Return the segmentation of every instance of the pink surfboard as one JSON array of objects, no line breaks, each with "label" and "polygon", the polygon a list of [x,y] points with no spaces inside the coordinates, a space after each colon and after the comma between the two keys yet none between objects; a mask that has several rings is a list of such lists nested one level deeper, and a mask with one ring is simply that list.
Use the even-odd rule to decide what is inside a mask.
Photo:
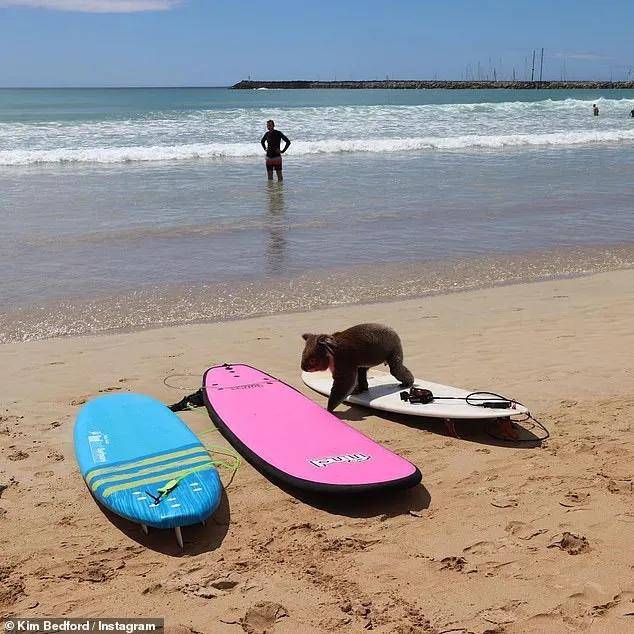
[{"label": "pink surfboard", "polygon": [[357,492],[405,488],[419,484],[422,475],[416,466],[370,439],[285,383],[249,365],[236,364],[212,367],[205,372],[203,380],[203,395],[210,417],[227,440],[252,464],[266,475],[287,485],[316,492]]}]

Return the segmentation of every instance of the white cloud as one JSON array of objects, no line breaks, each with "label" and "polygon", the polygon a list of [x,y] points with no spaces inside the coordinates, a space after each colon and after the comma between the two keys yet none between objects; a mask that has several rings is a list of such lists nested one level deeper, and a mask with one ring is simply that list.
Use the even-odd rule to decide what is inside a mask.
[{"label": "white cloud", "polygon": [[148,11],[167,11],[180,5],[186,0],[0,0],[0,8],[7,7],[39,8],[62,11],[69,11],[93,13],[128,13]]}]

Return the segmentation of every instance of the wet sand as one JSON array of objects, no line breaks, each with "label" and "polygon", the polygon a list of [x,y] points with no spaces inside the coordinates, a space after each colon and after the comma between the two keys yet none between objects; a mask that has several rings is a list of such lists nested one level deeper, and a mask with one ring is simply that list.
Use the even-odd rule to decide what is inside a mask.
[{"label": "wet sand", "polygon": [[388,263],[376,262],[371,265],[324,269],[294,277],[281,275],[266,278],[190,285],[185,284],[142,287],[120,295],[98,296],[98,287],[91,287],[90,298],[71,298],[56,302],[39,301],[34,307],[14,309],[10,302],[0,309],[0,344],[15,341],[29,341],[54,337],[110,333],[181,324],[232,320],[289,312],[298,312],[329,307],[418,298],[495,286],[579,276],[634,267],[634,245],[625,243],[619,245],[559,248],[550,250],[492,256],[409,262]]}]

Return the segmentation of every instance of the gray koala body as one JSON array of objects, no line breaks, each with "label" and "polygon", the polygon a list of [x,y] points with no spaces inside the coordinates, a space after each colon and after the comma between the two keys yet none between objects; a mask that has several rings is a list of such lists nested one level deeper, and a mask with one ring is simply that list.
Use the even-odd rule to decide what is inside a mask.
[{"label": "gray koala body", "polygon": [[398,335],[393,329],[383,325],[370,323],[357,325],[343,331],[330,334],[307,334],[302,335],[306,343],[302,356],[301,367],[304,371],[322,371],[330,368],[333,376],[333,384],[328,403],[328,410],[332,411],[351,393],[360,393],[368,390],[367,375],[368,368],[384,363],[388,365],[391,374],[400,381],[403,387],[410,387],[414,381],[413,374],[403,365],[403,354],[401,341]]}]

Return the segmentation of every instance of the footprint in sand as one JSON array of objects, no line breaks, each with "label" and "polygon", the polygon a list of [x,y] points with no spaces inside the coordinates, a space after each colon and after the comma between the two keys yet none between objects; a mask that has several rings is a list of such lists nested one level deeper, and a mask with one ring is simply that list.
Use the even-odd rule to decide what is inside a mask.
[{"label": "footprint in sand", "polygon": [[4,423],[5,422],[17,422],[25,418],[23,417],[25,416],[7,415],[0,415],[0,422]]},{"label": "footprint in sand", "polygon": [[94,584],[107,582],[117,574],[117,571],[125,566],[125,562],[122,561],[111,564],[105,561],[71,562],[69,568],[63,571],[59,576],[60,579],[71,580],[75,580]]},{"label": "footprint in sand", "polygon": [[358,551],[362,551],[379,542],[381,540],[367,540],[350,537],[343,537],[341,538],[336,538],[325,544],[323,547],[323,552],[342,552],[349,553]]},{"label": "footprint in sand", "polygon": [[611,609],[619,605],[621,599],[621,595],[616,595],[613,599],[605,603],[600,604],[592,606],[592,617],[598,617],[606,615]]},{"label": "footprint in sand", "polygon": [[277,621],[289,615],[286,608],[280,604],[272,602],[258,602],[248,609],[244,616],[240,621],[240,625],[247,634],[266,634],[271,631]]},{"label": "footprint in sand", "polygon": [[559,502],[560,505],[569,508],[577,507],[585,504],[589,501],[590,493],[586,492],[575,492],[569,491]]},{"label": "footprint in sand", "polygon": [[22,578],[16,578],[12,577],[14,570],[14,566],[4,566],[0,565],[0,610],[4,611],[18,601],[21,597],[25,595],[25,584]]},{"label": "footprint in sand", "polygon": [[[480,612],[479,615],[482,619],[499,627],[503,627],[516,621],[518,617],[514,614],[514,610],[527,602],[516,600],[499,607],[488,608]],[[497,629],[492,631],[501,631]]]},{"label": "footprint in sand", "polygon": [[216,589],[225,591],[234,589],[238,585],[242,582],[242,578],[234,573],[231,573],[228,575],[211,581],[208,585]]},{"label": "footprint in sand", "polygon": [[591,549],[587,539],[583,536],[579,536],[568,532],[564,532],[562,538],[549,544],[548,548],[557,547],[571,555],[575,555],[587,552]]},{"label": "footprint in sand", "polygon": [[463,549],[463,553],[477,555],[488,555],[493,553],[498,550],[498,546],[492,542],[488,541],[481,541],[473,544]]},{"label": "footprint in sand", "polygon": [[467,562],[463,557],[450,556],[443,558],[440,562],[441,566],[440,570],[453,570],[459,572],[463,570]]},{"label": "footprint in sand", "polygon": [[29,458],[29,454],[23,451],[20,450],[8,455],[7,459],[11,461],[20,461]]},{"label": "footprint in sand", "polygon": [[175,587],[183,593],[209,599],[221,596],[232,590],[242,582],[242,577],[235,573],[231,573],[220,578],[206,577],[196,579],[189,576],[177,582]]},{"label": "footprint in sand", "polygon": [[609,492],[613,494],[626,493],[630,494],[634,493],[634,482],[630,480],[631,481],[625,481],[625,480],[617,482],[613,480],[609,480],[607,484],[607,488]]},{"label": "footprint in sand", "polygon": [[58,522],[59,525],[65,526],[69,526],[73,527],[77,526],[75,519],[73,516],[63,516]]},{"label": "footprint in sand", "polygon": [[491,501],[492,505],[498,508],[508,508],[517,507],[518,503],[517,499],[512,497],[502,496]]},{"label": "footprint in sand", "polygon": [[546,528],[538,529],[530,525],[520,521],[511,521],[505,526],[505,531],[524,541],[528,541],[539,535],[548,532]]}]

